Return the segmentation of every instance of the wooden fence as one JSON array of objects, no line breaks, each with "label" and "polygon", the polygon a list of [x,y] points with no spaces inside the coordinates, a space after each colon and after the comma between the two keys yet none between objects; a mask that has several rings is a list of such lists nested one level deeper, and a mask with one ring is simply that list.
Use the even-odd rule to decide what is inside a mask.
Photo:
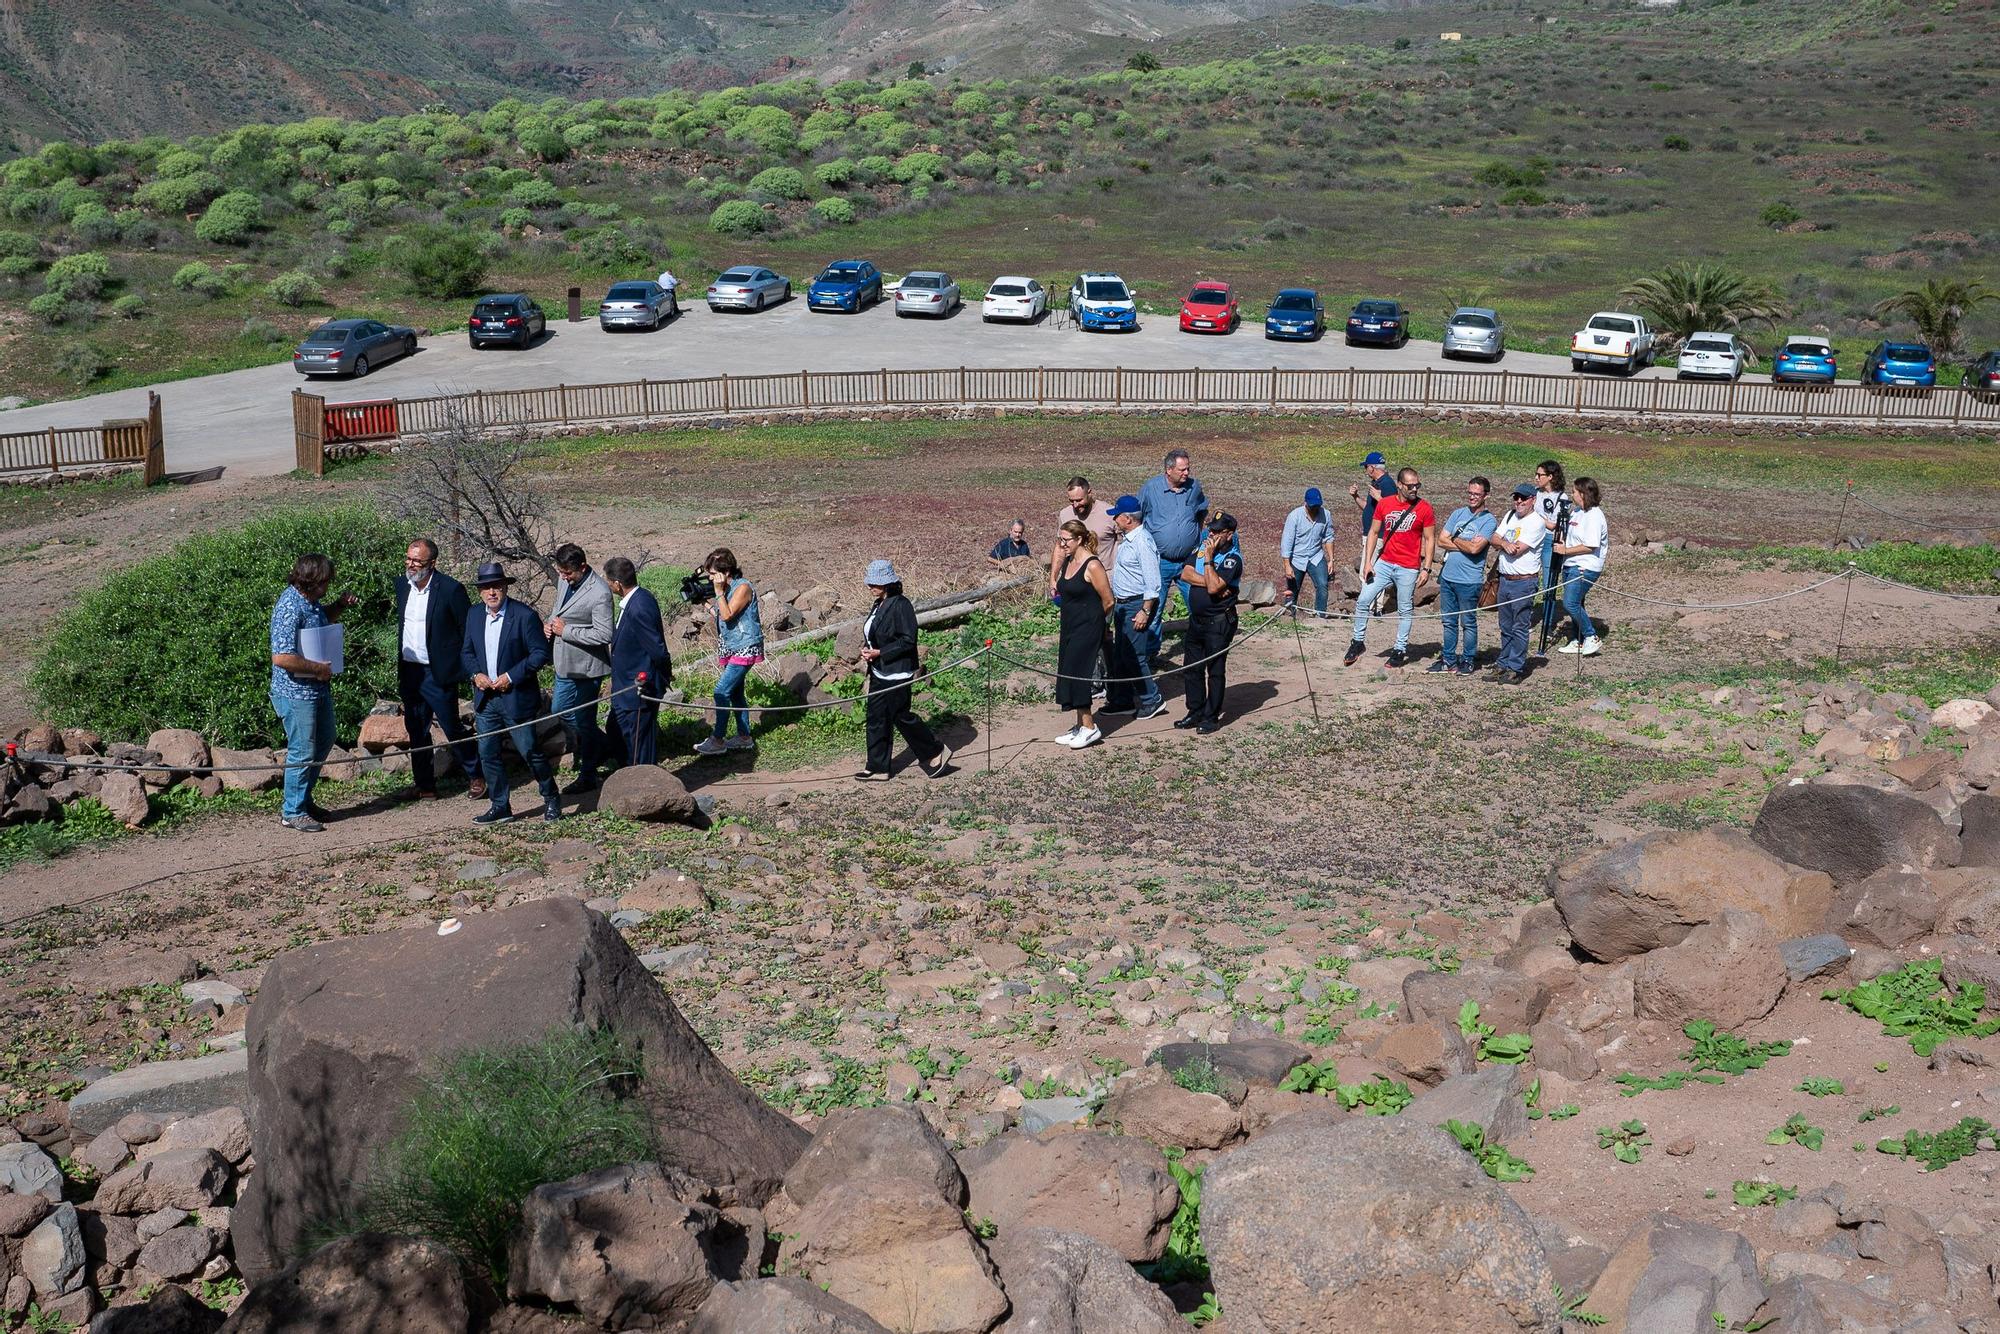
[{"label": "wooden fence", "polygon": [[[1462,370],[1026,368],[961,368],[782,373],[486,391],[394,400],[398,436],[424,436],[462,425],[481,430],[752,413],[881,407],[1021,406],[1026,407],[1249,407],[1348,410],[1376,408],[1460,408],[1635,416],[1684,416],[1777,423],[1842,421],[2000,428],[2000,397],[1951,388],[1928,390],[1882,389],[1858,384],[1794,385]],[[323,398],[294,391],[299,468],[322,472],[328,406]]]},{"label": "wooden fence", "polygon": [[90,427],[51,427],[32,431],[0,433],[0,474],[53,473],[120,463],[139,463],[148,486],[164,478],[163,428],[159,395],[149,392],[147,413],[144,417],[106,420]]}]

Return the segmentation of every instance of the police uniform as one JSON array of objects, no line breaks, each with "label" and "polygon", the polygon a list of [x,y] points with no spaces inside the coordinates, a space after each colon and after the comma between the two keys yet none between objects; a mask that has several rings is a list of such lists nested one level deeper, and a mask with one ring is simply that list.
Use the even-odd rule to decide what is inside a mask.
[{"label": "police uniform", "polygon": [[[1243,563],[1240,545],[1233,532],[1229,544],[1214,556],[1214,570],[1224,584],[1220,592],[1210,594],[1202,581],[1192,581],[1188,584],[1190,611],[1182,661],[1191,665],[1186,672],[1185,692],[1188,711],[1187,724],[1212,727],[1220,722],[1226,685],[1227,650],[1238,628],[1237,606]],[[1204,570],[1208,557],[1200,557],[1194,568]]]}]

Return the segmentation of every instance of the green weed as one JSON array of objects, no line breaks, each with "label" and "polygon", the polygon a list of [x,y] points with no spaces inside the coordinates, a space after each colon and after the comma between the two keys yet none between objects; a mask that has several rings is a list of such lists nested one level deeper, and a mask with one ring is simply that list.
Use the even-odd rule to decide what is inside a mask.
[{"label": "green weed", "polygon": [[1877,1142],[1876,1151],[1896,1156],[1904,1156],[1922,1162],[1925,1171],[1937,1171],[1963,1158],[1970,1157],[1981,1149],[2000,1150],[2000,1132],[1983,1118],[1964,1117],[1952,1127],[1933,1133],[1910,1130],[1901,1139],[1885,1138]]},{"label": "green weed", "polygon": [[1886,1035],[1907,1036],[1916,1054],[1928,1057],[1940,1043],[1959,1037],[1982,1038],[2000,1031],[2000,1019],[1981,1017],[1986,1000],[1984,985],[1968,981],[1954,994],[1942,978],[1940,960],[1919,960],[1851,988],[1824,990],[1821,998],[1836,1001],[1882,1024]]},{"label": "green weed", "polygon": [[1845,1093],[1844,1083],[1836,1079],[1824,1077],[1808,1077],[1795,1087],[1795,1091],[1804,1092],[1816,1098],[1821,1097],[1841,1095]]},{"label": "green weed", "polygon": [[1733,1183],[1732,1192],[1737,1205],[1746,1208],[1775,1205],[1797,1198],[1799,1189],[1773,1183],[1738,1180]]},{"label": "green weed", "polygon": [[1502,1182],[1524,1181],[1534,1174],[1534,1168],[1498,1143],[1488,1142],[1484,1128],[1476,1124],[1469,1124],[1455,1120],[1445,1121],[1440,1127],[1453,1137],[1461,1148],[1473,1156],[1487,1176]]},{"label": "green weed", "polygon": [[1794,1113],[1786,1122],[1770,1131],[1765,1138],[1766,1143],[1772,1145],[1795,1144],[1815,1152],[1821,1151],[1824,1135],[1822,1128],[1807,1123],[1803,1113]]},{"label": "green weed", "polygon": [[1643,1149],[1652,1145],[1645,1124],[1635,1118],[1620,1123],[1614,1127],[1601,1127],[1596,1131],[1599,1149],[1609,1151],[1617,1161],[1632,1164],[1641,1162]]}]

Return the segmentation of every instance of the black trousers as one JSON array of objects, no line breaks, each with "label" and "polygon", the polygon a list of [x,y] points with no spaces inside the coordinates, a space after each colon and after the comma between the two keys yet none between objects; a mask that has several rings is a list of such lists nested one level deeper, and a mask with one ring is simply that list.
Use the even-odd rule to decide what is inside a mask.
[{"label": "black trousers", "polygon": [[431,725],[434,719],[450,744],[446,753],[468,780],[480,773],[475,741],[468,736],[460,720],[458,688],[441,686],[432,678],[428,666],[398,659],[398,681],[400,701],[413,752],[410,757],[413,786],[427,792],[435,787],[434,751],[429,750]]},{"label": "black trousers", "polygon": [[913,712],[911,707],[912,689],[908,684],[887,683],[871,678],[866,703],[867,769],[872,772],[889,772],[894,734],[899,732],[919,761],[928,762],[941,753],[943,747],[930,727]]},{"label": "black trousers", "polygon": [[613,767],[650,766],[658,763],[658,705],[644,702],[630,703],[628,697],[621,697],[612,705],[611,716],[613,726],[607,738],[610,759]]},{"label": "black trousers", "polygon": [[1220,721],[1226,687],[1227,649],[1234,637],[1238,622],[1237,614],[1232,610],[1225,613],[1190,616],[1184,643],[1184,662],[1190,664],[1201,662],[1201,666],[1190,666],[1185,672],[1185,694],[1189,717],[1213,722]]}]

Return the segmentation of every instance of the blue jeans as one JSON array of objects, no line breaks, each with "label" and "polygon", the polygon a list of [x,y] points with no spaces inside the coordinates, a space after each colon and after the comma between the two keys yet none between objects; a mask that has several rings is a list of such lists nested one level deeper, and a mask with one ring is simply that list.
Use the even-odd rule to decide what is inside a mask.
[{"label": "blue jeans", "polygon": [[1309,579],[1314,589],[1316,613],[1323,614],[1327,611],[1329,587],[1329,571],[1327,562],[1323,559],[1307,565],[1303,571],[1289,565],[1288,586],[1295,599],[1305,583]]},{"label": "blue jeans", "polygon": [[[592,778],[603,761],[606,743],[598,723],[596,704],[604,678],[558,675],[555,680],[551,700],[551,711],[561,713],[560,722],[570,747],[579,778]],[[561,711],[589,701],[592,706],[565,713]]]},{"label": "blue jeans", "polygon": [[1159,564],[1161,579],[1160,599],[1154,617],[1150,620],[1147,631],[1151,642],[1150,659],[1157,660],[1162,647],[1164,627],[1173,588],[1179,587],[1184,605],[1189,601],[1188,585],[1180,578],[1183,568],[1192,559],[1191,555],[1186,558],[1161,558]]},{"label": "blue jeans", "polygon": [[1536,615],[1532,605],[1538,576],[1530,575],[1511,577],[1502,575],[1497,608],[1502,645],[1495,667],[1505,671],[1522,672],[1527,667],[1528,639]]},{"label": "blue jeans", "polygon": [[510,810],[511,787],[502,743],[510,741],[537,781],[543,801],[552,803],[558,800],[553,767],[537,744],[533,726],[517,722],[502,710],[497,700],[477,710],[475,716],[478,754],[488,786],[488,795],[491,807],[500,810]]},{"label": "blue jeans", "polygon": [[1563,609],[1571,619],[1573,635],[1578,642],[1594,636],[1594,627],[1585,608],[1585,600],[1602,572],[1565,566],[1561,588]]},{"label": "blue jeans", "polygon": [[334,717],[330,692],[313,699],[271,698],[286,736],[286,766],[283,789],[282,816],[287,819],[306,814],[324,761],[333,743]]},{"label": "blue jeans", "polygon": [[1541,550],[1541,572],[1539,586],[1544,595],[1541,611],[1541,623],[1546,644],[1546,636],[1555,630],[1561,596],[1554,580],[1554,533],[1547,533],[1544,538]]},{"label": "blue jeans", "polygon": [[1364,639],[1372,602],[1393,585],[1397,593],[1398,607],[1397,631],[1393,646],[1397,651],[1406,650],[1413,620],[1418,569],[1414,567],[1403,567],[1378,559],[1375,564],[1373,576],[1360,592],[1353,621],[1352,638],[1358,642]]},{"label": "blue jeans", "polygon": [[1442,660],[1448,666],[1457,665],[1472,666],[1476,664],[1478,631],[1477,620],[1477,602],[1482,580],[1467,581],[1443,581],[1440,586],[1440,598],[1442,615]]},{"label": "blue jeans", "polygon": [[1116,634],[1107,684],[1106,708],[1121,709],[1133,706],[1136,691],[1138,713],[1148,713],[1163,700],[1153,673],[1152,665],[1161,617],[1156,613],[1145,629],[1134,631],[1131,620],[1144,609],[1144,599],[1135,597],[1114,603],[1113,616]]},{"label": "blue jeans", "polygon": [[745,683],[750,667],[744,664],[731,664],[723,667],[713,693],[716,706],[711,735],[718,741],[727,737],[732,708],[740,736],[751,736],[751,720],[747,708],[747,695]]}]

